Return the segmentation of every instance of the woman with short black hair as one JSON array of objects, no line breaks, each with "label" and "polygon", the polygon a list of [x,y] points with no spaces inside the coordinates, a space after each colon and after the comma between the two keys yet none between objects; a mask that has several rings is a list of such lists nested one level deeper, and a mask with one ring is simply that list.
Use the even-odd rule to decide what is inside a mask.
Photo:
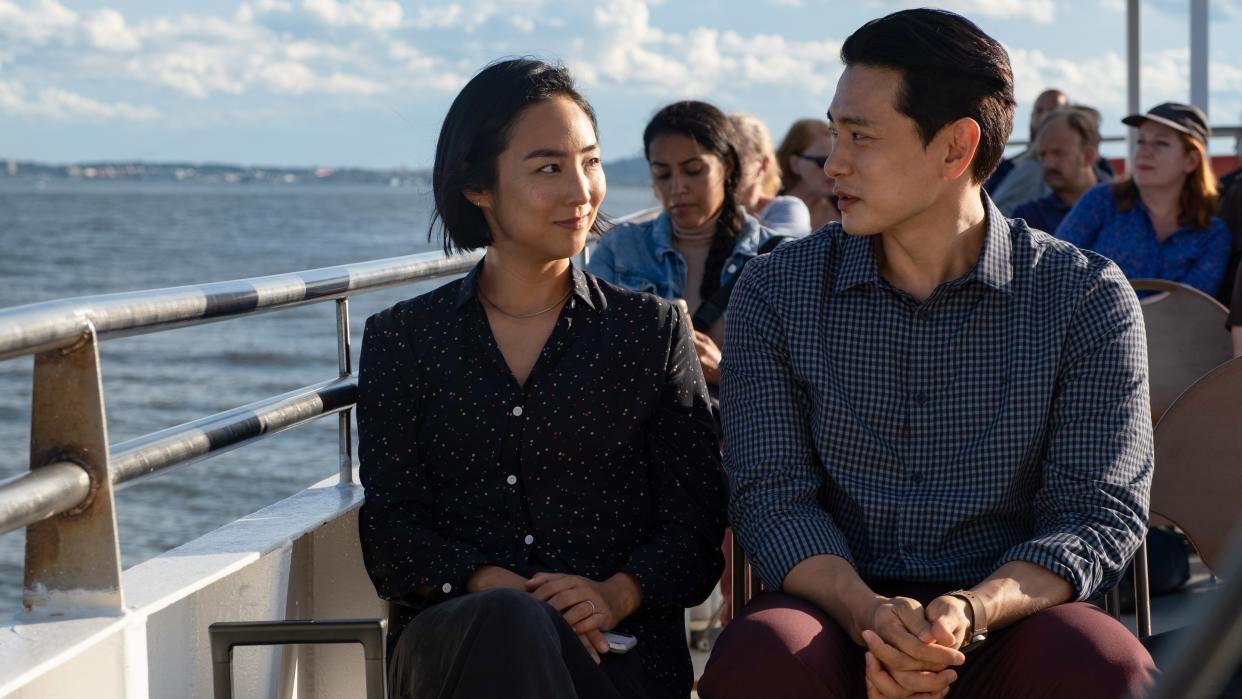
[{"label": "woman with short black hair", "polygon": [[358,408],[361,474],[367,498],[359,513],[359,532],[366,568],[381,597],[397,605],[390,630],[390,690],[398,697],[687,697],[692,681],[682,610],[705,599],[721,572],[725,492],[707,395],[685,320],[673,304],[611,286],[573,268],[569,259],[582,250],[605,192],[594,114],[563,68],[523,59],[493,64],[474,77],[456,98],[442,127],[433,177],[436,214],[448,252],[486,248],[485,258],[464,278],[375,314],[367,324],[360,365]]}]

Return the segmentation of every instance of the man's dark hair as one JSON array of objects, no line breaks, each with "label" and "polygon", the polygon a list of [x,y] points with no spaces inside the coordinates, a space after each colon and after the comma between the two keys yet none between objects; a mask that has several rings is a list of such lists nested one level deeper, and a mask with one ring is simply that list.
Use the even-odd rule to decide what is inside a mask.
[{"label": "man's dark hair", "polygon": [[493,62],[472,78],[455,98],[444,120],[437,145],[432,179],[435,210],[429,228],[429,240],[434,241],[437,225],[443,229],[443,246],[446,254],[476,249],[492,244],[491,233],[481,210],[465,199],[465,193],[492,189],[496,182],[498,157],[507,147],[512,126],[527,107],[561,96],[570,99],[581,108],[597,132],[595,111],[576,89],[567,68],[528,58],[520,58]]},{"label": "man's dark hair", "polygon": [[1002,160],[1005,145],[1012,131],[1015,106],[1012,71],[1006,50],[976,25],[960,15],[938,9],[913,9],[897,12],[869,22],[852,34],[842,45],[840,56],[845,66],[859,65],[897,70],[903,75],[894,107],[915,122],[926,147],[947,124],[965,117],[973,118],[981,127],[981,138],[972,167],[972,182],[983,183]]}]

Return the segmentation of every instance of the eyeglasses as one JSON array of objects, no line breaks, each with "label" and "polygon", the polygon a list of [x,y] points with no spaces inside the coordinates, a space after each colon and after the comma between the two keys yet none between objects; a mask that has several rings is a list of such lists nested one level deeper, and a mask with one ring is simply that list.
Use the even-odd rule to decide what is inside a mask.
[{"label": "eyeglasses", "polygon": [[797,154],[799,158],[807,160],[814,163],[818,168],[823,169],[830,156],[812,156],[804,154]]}]

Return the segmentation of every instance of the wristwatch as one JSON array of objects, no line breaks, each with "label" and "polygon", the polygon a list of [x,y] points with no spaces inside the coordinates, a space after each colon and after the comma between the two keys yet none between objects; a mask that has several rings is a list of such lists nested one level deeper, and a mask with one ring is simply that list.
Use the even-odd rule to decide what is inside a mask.
[{"label": "wristwatch", "polygon": [[966,602],[972,610],[973,627],[968,634],[965,641],[959,649],[963,652],[967,652],[981,645],[986,639],[988,633],[986,615],[983,603],[974,592],[967,590],[956,590],[945,595],[958,598]]}]

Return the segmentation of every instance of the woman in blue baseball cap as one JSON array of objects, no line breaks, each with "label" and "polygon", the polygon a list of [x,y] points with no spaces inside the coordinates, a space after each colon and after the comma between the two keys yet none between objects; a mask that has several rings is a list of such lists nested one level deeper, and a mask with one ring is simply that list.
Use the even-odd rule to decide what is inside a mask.
[{"label": "woman in blue baseball cap", "polygon": [[1218,183],[1210,165],[1207,143],[1211,131],[1204,113],[1194,106],[1171,102],[1159,104],[1144,114],[1127,115],[1121,122],[1139,130],[1132,171],[1116,183],[1100,185],[1088,191],[1058,227],[1056,237],[1112,258],[1129,278],[1157,278],[1180,282],[1214,296],[1224,276],[1232,238],[1224,222],[1214,217],[1218,196]]}]

